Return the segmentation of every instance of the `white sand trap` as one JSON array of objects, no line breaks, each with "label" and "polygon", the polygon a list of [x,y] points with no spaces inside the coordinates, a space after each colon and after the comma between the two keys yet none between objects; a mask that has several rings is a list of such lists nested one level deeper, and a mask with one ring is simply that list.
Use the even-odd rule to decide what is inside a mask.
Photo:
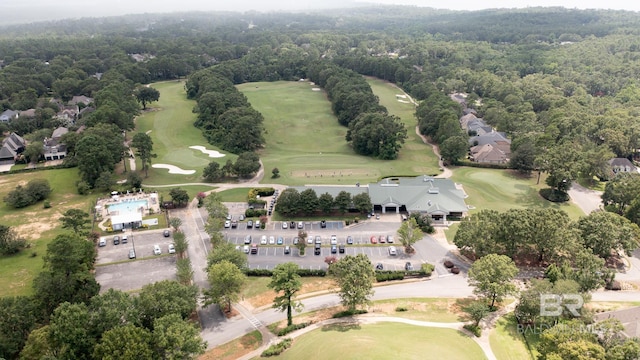
[{"label": "white sand trap", "polygon": [[407,104],[411,102],[404,100],[396,100],[399,102],[403,103],[407,103]]},{"label": "white sand trap", "polygon": [[312,91],[321,91],[321,89],[319,88],[312,88]]},{"label": "white sand trap", "polygon": [[313,82],[309,82],[309,86],[310,85],[312,86],[316,84]]},{"label": "white sand trap", "polygon": [[405,99],[406,97],[406,95],[397,94],[396,96],[397,98],[401,98]]},{"label": "white sand trap", "polygon": [[153,164],[152,167],[155,168],[167,169],[169,170],[169,174],[173,174],[190,175],[195,173],[197,171],[193,170],[184,170],[176,166],[167,164]]},{"label": "white sand trap", "polygon": [[223,154],[215,150],[209,150],[205,148],[207,147],[201,146],[190,146],[189,148],[191,149],[198,150],[205,154],[206,154],[211,158],[220,158],[225,156],[225,154]]},{"label": "white sand trap", "polygon": [[150,130],[146,131],[146,133],[147,135],[151,133],[152,131],[153,130]]}]

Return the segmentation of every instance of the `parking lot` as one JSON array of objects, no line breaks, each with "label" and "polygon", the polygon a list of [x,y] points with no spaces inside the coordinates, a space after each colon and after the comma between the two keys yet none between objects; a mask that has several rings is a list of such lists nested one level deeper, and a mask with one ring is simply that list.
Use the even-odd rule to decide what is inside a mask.
[{"label": "parking lot", "polygon": [[[172,237],[165,237],[163,233],[164,229],[158,230],[137,231],[133,232],[129,231],[122,233],[104,236],[106,244],[97,248],[96,271],[96,279],[101,286],[101,293],[111,288],[126,291],[139,289],[146,285],[154,282],[176,278],[175,255],[168,255],[168,246],[172,241]],[[158,245],[161,251],[160,255],[154,255],[154,245]],[[135,251],[136,259],[129,259],[130,249]],[[113,239],[117,235],[120,239],[120,244],[115,245]],[[127,242],[123,244],[122,239],[126,234]]]}]

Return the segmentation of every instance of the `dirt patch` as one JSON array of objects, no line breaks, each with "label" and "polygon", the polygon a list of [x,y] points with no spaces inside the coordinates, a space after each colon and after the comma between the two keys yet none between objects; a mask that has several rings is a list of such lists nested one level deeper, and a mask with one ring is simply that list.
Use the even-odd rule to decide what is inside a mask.
[{"label": "dirt patch", "polygon": [[[313,312],[299,315],[294,317],[294,324],[305,323],[313,324],[324,320],[331,319],[335,313],[347,309],[339,305],[338,307],[327,308]],[[275,334],[282,328],[286,327],[287,321],[286,319],[268,326],[273,330],[275,325]]]},{"label": "dirt patch", "polygon": [[198,360],[230,360],[239,358],[258,348],[262,343],[262,339],[261,335],[257,330],[240,338],[219,346],[207,352],[198,358]]},{"label": "dirt patch", "polygon": [[228,319],[229,319],[241,314],[236,310],[236,309],[232,307],[230,312],[224,312],[225,317]]},{"label": "dirt patch", "polygon": [[[304,297],[305,294],[333,289],[335,287],[335,283],[329,278],[313,278],[313,280],[308,280],[311,278],[302,279],[304,282],[300,291],[297,297]],[[257,308],[271,304],[276,295],[275,292],[269,289],[269,290],[252,297],[246,298],[244,304],[250,305],[247,308]]]}]

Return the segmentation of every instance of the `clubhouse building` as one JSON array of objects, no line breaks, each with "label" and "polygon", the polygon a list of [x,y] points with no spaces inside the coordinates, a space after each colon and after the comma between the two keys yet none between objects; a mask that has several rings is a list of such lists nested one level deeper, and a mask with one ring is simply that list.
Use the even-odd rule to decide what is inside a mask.
[{"label": "clubhouse building", "polygon": [[381,213],[409,213],[416,212],[427,214],[436,222],[446,222],[447,217],[461,218],[467,214],[468,208],[464,201],[466,195],[462,189],[448,179],[425,176],[410,177],[386,178],[377,183],[372,183],[366,186],[313,186],[293,187],[300,192],[312,188],[318,196],[327,192],[335,198],[341,191],[349,192],[352,196],[367,192],[373,205],[373,211]]}]

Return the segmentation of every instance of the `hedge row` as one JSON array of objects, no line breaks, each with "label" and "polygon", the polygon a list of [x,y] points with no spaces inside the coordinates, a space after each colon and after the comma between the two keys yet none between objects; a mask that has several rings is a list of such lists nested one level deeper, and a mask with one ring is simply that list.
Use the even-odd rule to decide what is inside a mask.
[{"label": "hedge row", "polygon": [[291,346],[292,340],[288,338],[276,344],[272,345],[264,351],[262,352],[261,357],[265,357],[276,356],[280,354],[285,350]]},{"label": "hedge row", "polygon": [[355,310],[346,310],[335,313],[332,317],[333,318],[339,318],[353,316],[353,315],[366,314],[368,311],[364,309],[357,309]]},{"label": "hedge row", "polygon": [[249,218],[251,217],[255,217],[266,216],[267,212],[266,210],[260,209],[249,209],[245,210],[245,217]]},{"label": "hedge row", "polygon": [[310,322],[304,322],[306,323],[294,324],[293,324],[282,329],[277,332],[277,336],[283,336],[297,330],[302,329],[310,325]]},{"label": "hedge row", "polygon": [[25,168],[21,169],[11,170],[4,172],[0,172],[0,175],[6,175],[20,173],[34,172],[46,170],[61,169],[75,167],[75,165],[68,165],[63,163],[63,164],[56,165],[43,167],[29,168]]},{"label": "hedge row", "polygon": [[[298,269],[297,274],[302,277],[322,277],[326,276],[326,271],[323,269]],[[269,269],[250,269],[246,271],[246,276],[267,277],[272,276],[273,271]]]}]

